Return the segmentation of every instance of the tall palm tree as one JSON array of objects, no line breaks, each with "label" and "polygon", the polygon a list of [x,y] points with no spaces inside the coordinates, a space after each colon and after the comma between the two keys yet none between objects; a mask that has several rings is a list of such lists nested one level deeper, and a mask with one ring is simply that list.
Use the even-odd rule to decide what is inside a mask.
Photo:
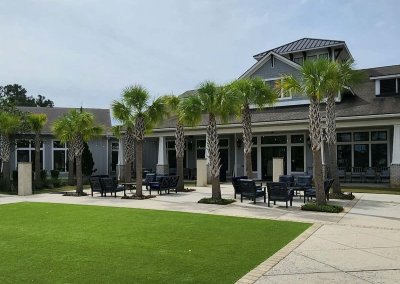
[{"label": "tall palm tree", "polygon": [[78,195],[82,195],[83,191],[82,172],[82,154],[84,150],[84,143],[99,135],[103,132],[103,128],[101,126],[95,125],[95,119],[93,114],[80,110],[71,110],[69,113],[56,120],[53,125],[53,130],[55,134],[61,142],[66,143],[71,146],[76,162],[76,178],[77,180],[76,191]]},{"label": "tall palm tree", "polygon": [[233,81],[228,87],[230,91],[235,93],[240,102],[241,107],[240,112],[242,123],[243,146],[246,170],[246,174],[250,179],[253,175],[252,164],[252,158],[251,154],[252,148],[252,134],[251,115],[250,106],[254,105],[259,108],[274,104],[277,98],[276,92],[260,78],[256,77],[256,78],[241,79]]},{"label": "tall palm tree", "polygon": [[0,158],[2,162],[3,181],[6,188],[8,190],[10,186],[10,157],[12,149],[12,143],[13,137],[18,131],[21,125],[21,120],[20,116],[16,115],[17,114],[1,111],[0,114]]},{"label": "tall palm tree", "polygon": [[177,175],[180,177],[178,181],[177,190],[181,192],[184,188],[183,171],[185,147],[184,121],[184,118],[181,111],[181,107],[182,98],[177,96],[170,95],[165,97],[166,103],[168,108],[168,112],[176,117],[175,140],[176,161]]},{"label": "tall palm tree", "polygon": [[[128,122],[129,129],[132,129],[132,133],[135,140],[135,152],[136,162],[135,166],[136,174],[136,196],[142,196],[142,162],[143,144],[144,136],[146,131],[151,131],[152,128],[163,119],[166,114],[166,108],[164,98],[160,97],[151,102],[149,93],[143,86],[138,85],[126,87],[123,91],[121,101],[113,101],[112,106],[114,117],[123,122]],[[125,111],[128,113],[123,114]]]},{"label": "tall palm tree", "polygon": [[220,163],[218,138],[217,127],[217,118],[221,119],[222,122],[226,122],[230,116],[237,113],[239,104],[234,92],[228,95],[225,88],[217,86],[215,83],[208,81],[201,83],[201,85],[196,94],[188,97],[183,100],[181,106],[181,110],[185,121],[187,121],[189,125],[194,126],[199,124],[202,118],[202,114],[207,114],[208,120],[206,135],[206,141],[208,156],[210,163],[210,168],[212,187],[212,199],[217,200],[221,200],[221,193],[219,179],[221,163]]},{"label": "tall palm tree", "polygon": [[328,88],[326,104],[326,139],[329,156],[330,157],[328,163],[330,170],[330,176],[334,179],[333,188],[333,193],[341,193],[340,183],[337,172],[337,157],[336,124],[336,106],[335,99],[338,93],[344,90],[344,88],[348,87],[357,83],[362,79],[362,73],[355,71],[353,67],[354,63],[351,59],[343,62],[334,62],[334,76],[331,77]]},{"label": "tall palm tree", "polygon": [[45,114],[39,114],[41,113],[33,114],[34,113],[27,115],[27,120],[28,124],[33,131],[35,135],[34,141],[35,145],[35,155],[34,176],[34,180],[36,188],[40,189],[42,186],[41,178],[40,173],[41,169],[40,168],[40,154],[41,134],[43,128],[47,122],[47,115]]},{"label": "tall palm tree", "polygon": [[307,96],[310,100],[309,113],[309,128],[312,152],[313,154],[313,162],[314,180],[316,188],[316,202],[319,204],[326,204],[326,198],[323,186],[323,178],[321,154],[322,138],[322,128],[320,107],[320,103],[329,89],[329,83],[335,73],[334,66],[331,61],[323,59],[317,60],[306,60],[300,70],[300,76],[298,77],[292,75],[284,76],[279,86],[286,92],[299,93]]}]

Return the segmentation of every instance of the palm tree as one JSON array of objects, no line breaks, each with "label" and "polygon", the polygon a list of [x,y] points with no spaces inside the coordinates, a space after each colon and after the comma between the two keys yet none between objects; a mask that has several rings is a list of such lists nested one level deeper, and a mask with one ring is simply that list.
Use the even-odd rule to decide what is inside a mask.
[{"label": "palm tree", "polygon": [[181,109],[184,119],[189,125],[194,126],[200,123],[202,118],[202,114],[207,114],[208,120],[206,135],[206,145],[210,162],[210,168],[212,187],[212,199],[217,200],[221,200],[221,193],[219,179],[221,163],[220,163],[218,138],[217,127],[217,118],[221,119],[222,122],[226,122],[230,116],[236,114],[238,111],[238,101],[234,93],[228,94],[225,88],[217,86],[215,83],[208,81],[202,83],[197,91],[197,93],[184,99],[181,105]]},{"label": "palm tree", "polygon": [[362,78],[362,74],[354,70],[353,67],[354,62],[351,60],[341,62],[334,62],[335,72],[329,83],[329,89],[327,94],[326,107],[326,139],[329,156],[329,165],[331,177],[334,179],[333,188],[333,192],[340,194],[341,192],[340,182],[337,173],[337,166],[336,123],[336,106],[335,99],[338,93],[349,86],[358,83]]},{"label": "palm tree", "polygon": [[71,110],[69,113],[56,120],[53,125],[53,130],[55,134],[61,142],[66,143],[72,148],[68,150],[73,151],[76,162],[76,178],[77,180],[76,191],[78,195],[83,195],[82,168],[82,155],[84,148],[84,143],[99,135],[103,132],[103,128],[99,126],[95,125],[95,118],[91,113],[80,110]]},{"label": "palm tree", "polygon": [[44,126],[47,122],[47,115],[45,114],[41,114],[37,113],[39,114],[30,114],[27,116],[27,120],[28,124],[30,127],[34,132],[35,136],[34,140],[35,148],[35,158],[34,175],[34,179],[36,188],[40,189],[42,186],[41,178],[40,173],[40,155],[41,133]]},{"label": "palm tree", "polygon": [[242,123],[243,145],[246,170],[246,174],[250,179],[253,175],[252,164],[252,158],[251,154],[252,148],[252,134],[251,115],[250,106],[254,105],[258,108],[264,107],[267,105],[271,105],[277,100],[277,95],[275,91],[260,78],[256,77],[257,78],[242,79],[236,80],[229,85],[228,87],[231,92],[234,92],[240,101],[241,108],[240,111]]},{"label": "palm tree", "polygon": [[185,140],[183,115],[182,115],[180,106],[182,101],[181,97],[170,95],[172,96],[166,96],[165,98],[169,113],[176,116],[175,142],[176,160],[177,175],[180,177],[178,181],[177,190],[182,192],[184,188],[183,172],[183,168],[184,162],[183,164],[185,149]]},{"label": "palm tree", "polygon": [[316,188],[316,202],[319,204],[326,204],[326,198],[323,186],[323,178],[321,154],[322,136],[322,128],[320,107],[320,103],[326,94],[329,88],[329,83],[334,75],[334,65],[331,61],[323,59],[317,60],[306,60],[300,70],[300,76],[299,78],[293,75],[284,76],[279,86],[286,92],[299,93],[307,96],[310,100],[309,113],[309,128],[312,152],[313,154],[313,162],[314,180]]},{"label": "palm tree", "polygon": [[147,90],[143,87],[139,85],[126,87],[123,91],[121,101],[114,101],[112,106],[114,117],[124,123],[128,123],[127,126],[128,126],[127,130],[132,131],[132,134],[135,140],[135,149],[136,163],[135,167],[136,173],[136,196],[142,196],[142,162],[143,143],[145,131],[149,131],[158,123],[163,119],[166,114],[166,108],[164,98],[157,98],[151,104],[150,100],[150,96]]},{"label": "palm tree", "polygon": [[1,111],[0,114],[0,159],[2,162],[2,168],[4,184],[7,190],[9,189],[10,185],[10,158],[12,147],[12,141],[13,137],[18,131],[21,125],[21,118],[17,115],[9,112]]}]

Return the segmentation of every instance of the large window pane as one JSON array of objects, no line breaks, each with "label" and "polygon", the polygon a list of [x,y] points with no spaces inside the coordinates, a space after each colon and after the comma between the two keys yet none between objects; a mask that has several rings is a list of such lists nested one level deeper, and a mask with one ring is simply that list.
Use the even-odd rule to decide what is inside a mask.
[{"label": "large window pane", "polygon": [[17,150],[17,162],[29,162],[29,150]]},{"label": "large window pane", "polygon": [[197,152],[197,159],[204,159],[205,157],[205,149],[198,149]]},{"label": "large window pane", "polygon": [[[53,166],[54,170],[57,170],[61,172],[65,172],[67,171],[66,166],[66,152],[64,151],[55,151],[53,152],[54,158],[54,162]],[[117,158],[118,160],[118,157]]]},{"label": "large window pane", "polygon": [[291,149],[291,171],[298,172],[304,172],[304,146],[292,146]]},{"label": "large window pane", "polygon": [[369,145],[367,144],[355,144],[354,147],[354,166],[357,167],[362,167],[364,168],[369,166]]},{"label": "large window pane", "polygon": [[287,143],[287,139],[286,135],[281,135],[279,136],[262,136],[261,139],[261,143],[264,144],[285,144]]},{"label": "large window pane", "polygon": [[345,167],[346,169],[350,169],[352,164],[351,161],[351,145],[338,145],[337,148],[337,159],[338,167]]},{"label": "large window pane", "polygon": [[28,140],[18,140],[17,143],[17,147],[20,148],[29,148],[30,146],[30,141]]},{"label": "large window pane", "polygon": [[206,146],[206,140],[197,140],[196,143],[196,147],[199,148],[205,148]]},{"label": "large window pane", "polygon": [[174,150],[168,150],[168,162],[169,168],[176,168],[177,161],[176,160],[176,151]]},{"label": "large window pane", "polygon": [[375,167],[387,167],[387,144],[372,144],[371,147],[371,152],[372,166]]},{"label": "large window pane", "polygon": [[350,142],[352,141],[351,137],[351,133],[337,133],[337,142]]},{"label": "large window pane", "polygon": [[354,141],[369,141],[369,132],[355,132],[354,135]]},{"label": "large window pane", "polygon": [[291,135],[291,143],[304,143],[304,135]]},{"label": "large window pane", "polygon": [[220,139],[219,142],[219,147],[228,147],[229,145],[229,140],[227,139]]},{"label": "large window pane", "polygon": [[[35,162],[35,151],[33,150],[31,150],[31,156],[32,168],[34,168]],[[41,149],[40,154],[40,168],[43,169],[43,152]]]},{"label": "large window pane", "polygon": [[380,80],[380,93],[383,94],[395,94],[396,90],[396,79],[387,79],[385,80]]}]

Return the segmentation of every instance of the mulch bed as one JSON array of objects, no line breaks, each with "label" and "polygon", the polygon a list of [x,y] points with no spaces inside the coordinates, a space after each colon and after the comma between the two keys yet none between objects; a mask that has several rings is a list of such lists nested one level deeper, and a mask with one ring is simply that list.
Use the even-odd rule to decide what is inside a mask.
[{"label": "mulch bed", "polygon": [[190,192],[197,191],[195,189],[191,188],[185,188],[182,190],[178,190],[178,192]]},{"label": "mulch bed", "polygon": [[79,194],[75,192],[66,192],[62,195],[65,196],[73,196],[78,197],[83,196],[87,196],[88,194],[84,192],[83,193],[79,193]]},{"label": "mulch bed", "polygon": [[135,194],[134,194],[130,196],[126,195],[128,196],[123,196],[122,199],[128,199],[143,200],[157,197],[154,195],[144,195],[138,196]]}]

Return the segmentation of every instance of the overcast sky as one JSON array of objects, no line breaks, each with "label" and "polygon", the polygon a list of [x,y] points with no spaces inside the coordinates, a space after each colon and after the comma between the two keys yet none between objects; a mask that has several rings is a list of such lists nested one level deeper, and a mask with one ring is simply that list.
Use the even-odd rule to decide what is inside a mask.
[{"label": "overcast sky", "polygon": [[119,98],[122,89],[127,85],[139,83],[145,86],[154,97],[169,93],[180,94],[186,90],[196,88],[202,80],[213,80],[219,83],[229,82],[244,73],[254,62],[252,55],[304,37],[345,40],[359,68],[400,64],[400,22],[399,17],[400,1],[350,0],[321,1],[221,0],[202,1],[198,0],[121,1],[73,0],[0,0],[0,85],[18,83],[27,89],[29,95],[41,94],[53,100],[56,106],[75,107],[93,107],[108,108],[112,100]]}]

